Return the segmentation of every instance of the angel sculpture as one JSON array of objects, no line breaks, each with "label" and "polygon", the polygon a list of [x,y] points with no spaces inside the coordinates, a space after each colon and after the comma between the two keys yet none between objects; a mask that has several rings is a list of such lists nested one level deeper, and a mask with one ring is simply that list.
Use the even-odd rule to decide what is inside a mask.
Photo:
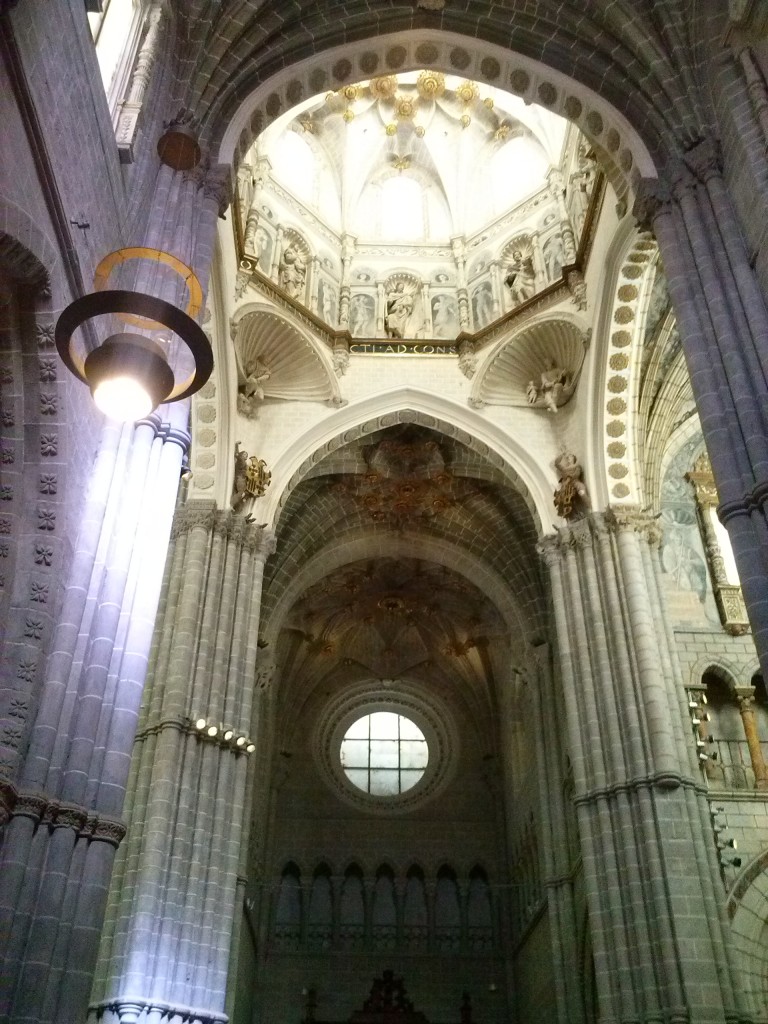
[{"label": "angel sculpture", "polygon": [[565,450],[557,458],[554,463],[559,475],[559,485],[554,494],[554,504],[558,514],[564,519],[573,520],[582,518],[591,509],[591,502],[587,488],[582,478],[583,469],[576,455]]},{"label": "angel sculpture", "polygon": [[237,408],[239,412],[251,419],[256,418],[259,403],[265,399],[265,386],[271,377],[271,372],[268,366],[258,357],[253,358],[244,365],[241,359],[236,345],[235,348],[238,382]]}]

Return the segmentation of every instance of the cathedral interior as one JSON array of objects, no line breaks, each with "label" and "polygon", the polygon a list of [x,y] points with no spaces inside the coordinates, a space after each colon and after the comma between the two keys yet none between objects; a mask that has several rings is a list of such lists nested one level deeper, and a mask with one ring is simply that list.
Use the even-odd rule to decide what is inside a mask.
[{"label": "cathedral interior", "polygon": [[768,1024],[768,252],[768,4],[763,0],[290,0],[0,0],[0,1022],[36,1024]]}]

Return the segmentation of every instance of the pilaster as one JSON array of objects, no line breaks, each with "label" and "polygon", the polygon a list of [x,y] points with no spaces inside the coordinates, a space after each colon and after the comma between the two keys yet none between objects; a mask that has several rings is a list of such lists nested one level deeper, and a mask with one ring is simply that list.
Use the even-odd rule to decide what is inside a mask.
[{"label": "pilaster", "polygon": [[685,739],[682,683],[664,606],[657,552],[660,536],[657,520],[634,510],[594,513],[542,541],[540,549],[550,575],[581,846],[601,1022],[630,1021],[645,1024],[746,1021],[736,975],[728,957],[721,887],[708,822],[705,792],[698,779],[693,748]]}]

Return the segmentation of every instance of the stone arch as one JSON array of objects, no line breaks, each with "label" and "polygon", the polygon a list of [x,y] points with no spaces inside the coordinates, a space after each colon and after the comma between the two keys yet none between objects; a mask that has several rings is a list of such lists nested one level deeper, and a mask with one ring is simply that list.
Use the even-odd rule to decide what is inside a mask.
[{"label": "stone arch", "polygon": [[11,277],[34,289],[44,298],[50,298],[51,276],[58,261],[58,253],[52,241],[26,213],[14,203],[0,196],[0,264]]},{"label": "stone arch", "polygon": [[734,884],[728,897],[727,912],[731,922],[731,938],[733,951],[738,958],[748,1007],[757,1019],[764,1019],[768,1014],[768,920],[765,909],[768,898],[768,850],[764,850],[744,868]]},{"label": "stone arch", "polygon": [[[292,576],[289,585],[282,590],[276,600],[266,601],[262,615],[261,641],[267,645],[274,644],[286,615],[301,593],[339,567],[381,553],[378,537],[367,534],[351,538],[347,536],[340,538],[306,561],[300,572]],[[419,543],[422,557],[452,569],[479,587],[496,606],[514,635],[521,629],[521,619],[507,581],[457,544],[449,545],[426,538]],[[391,557],[412,557],[413,549],[402,539],[394,538],[387,544],[387,554]]]},{"label": "stone arch", "polygon": [[[389,426],[410,423],[430,428],[459,441],[487,461],[489,465],[502,473],[510,485],[522,495],[537,533],[542,533],[552,518],[550,492],[555,480],[548,481],[533,455],[501,429],[478,414],[449,400],[412,387],[406,387],[384,392],[343,408],[293,441],[277,460],[285,469],[279,480],[275,478],[264,509],[269,521],[276,523],[292,491],[327,455],[347,443]],[[307,449],[312,453],[305,458]]]},{"label": "stone arch", "polygon": [[727,659],[719,655],[707,655],[698,659],[691,668],[688,685],[693,688],[701,688],[704,676],[710,674],[718,679],[727,689],[730,693],[734,692],[738,684],[739,672],[737,666]]},{"label": "stone arch", "polygon": [[[639,134],[631,127],[625,116],[584,82],[579,82],[574,65],[566,71],[554,69],[532,56],[541,54],[541,46],[532,46],[530,54],[524,54],[523,33],[516,33],[517,53],[496,42],[440,29],[416,29],[349,41],[340,46],[325,48],[297,64],[285,58],[279,71],[254,73],[238,84],[237,95],[213,106],[205,124],[226,123],[226,130],[212,141],[221,162],[238,165],[260,132],[275,119],[310,96],[384,73],[403,72],[423,67],[459,75],[517,94],[527,102],[536,102],[572,121],[587,136],[620,200],[627,197],[639,176],[654,176],[656,171],[653,159]],[[442,22],[450,28],[455,16],[444,11]],[[652,107],[646,113],[653,122],[661,119]],[[617,86],[620,78],[618,62],[616,72]]]}]

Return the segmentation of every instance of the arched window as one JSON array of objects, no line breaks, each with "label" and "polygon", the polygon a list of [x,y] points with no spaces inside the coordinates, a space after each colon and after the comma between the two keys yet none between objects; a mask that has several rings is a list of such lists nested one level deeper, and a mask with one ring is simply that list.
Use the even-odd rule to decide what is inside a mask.
[{"label": "arched window", "polygon": [[390,866],[384,865],[377,872],[373,898],[373,945],[376,950],[391,950],[395,948],[397,935],[397,920],[394,887],[394,875]]},{"label": "arched window", "polygon": [[467,906],[468,945],[471,951],[482,952],[492,949],[493,941],[492,915],[489,884],[486,874],[481,867],[475,866],[470,873]]},{"label": "arched window", "polygon": [[448,865],[443,865],[438,872],[437,883],[435,894],[435,946],[441,952],[459,952],[461,945],[461,917],[456,873]]},{"label": "arched window", "polygon": [[705,772],[712,786],[727,788],[753,788],[754,777],[739,707],[734,690],[714,671],[706,671],[702,678],[707,700],[706,710],[710,722],[702,723],[698,731],[705,745],[703,751],[710,756],[705,765]]},{"label": "arched window", "polygon": [[281,878],[277,899],[274,932],[275,944],[278,949],[299,949],[301,937],[301,896],[300,873],[298,866],[291,861],[284,869]]},{"label": "arched window", "polygon": [[331,945],[333,932],[333,900],[330,868],[325,864],[321,864],[315,869],[310,899],[307,924],[307,943],[310,948],[319,949],[329,949]]},{"label": "arched window", "polygon": [[362,871],[358,865],[354,864],[348,867],[345,873],[340,900],[340,919],[339,938],[342,948],[349,949],[358,949],[364,947],[365,937],[365,909],[363,879]]},{"label": "arched window", "polygon": [[403,914],[403,940],[406,948],[412,950],[426,949],[428,944],[428,914],[423,871],[419,867],[414,865],[409,869],[406,879]]}]

